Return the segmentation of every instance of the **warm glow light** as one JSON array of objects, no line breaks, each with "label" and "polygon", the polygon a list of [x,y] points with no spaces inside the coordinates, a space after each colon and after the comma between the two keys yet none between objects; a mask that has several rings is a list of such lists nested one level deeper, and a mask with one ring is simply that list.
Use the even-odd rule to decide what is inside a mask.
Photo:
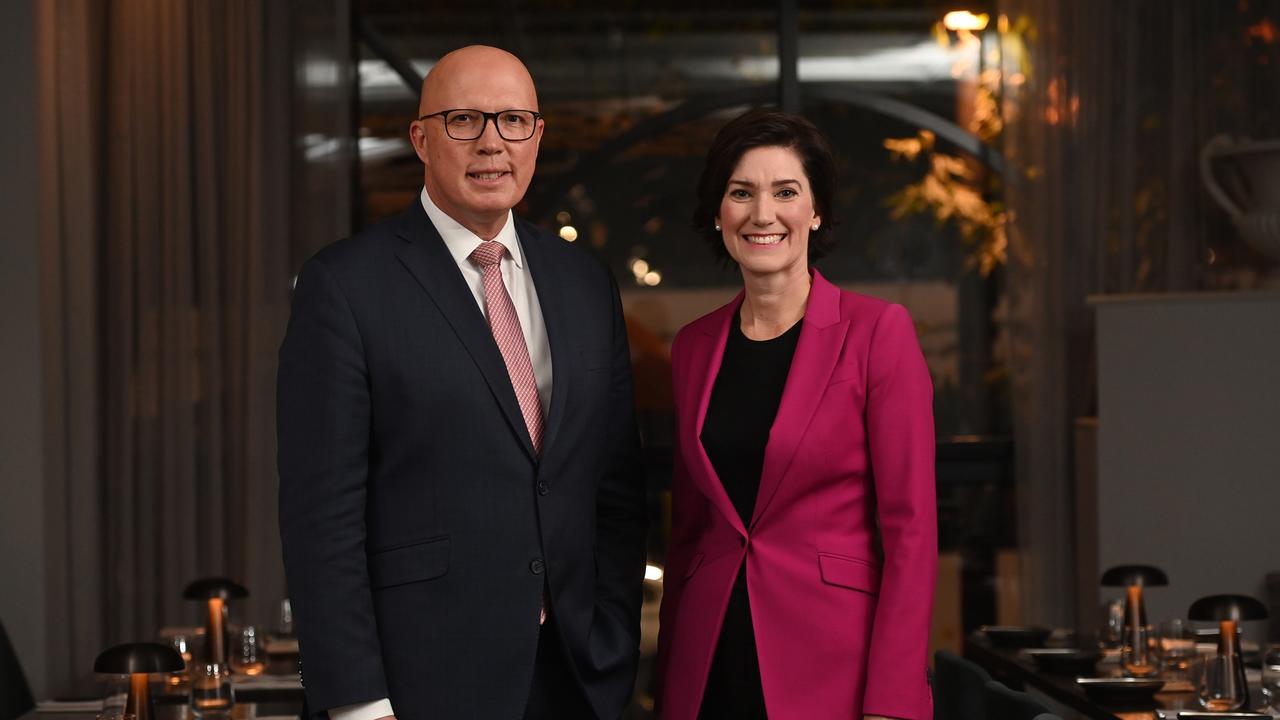
[{"label": "warm glow light", "polygon": [[631,263],[631,269],[637,278],[643,278],[649,271],[650,267],[646,260],[636,258]]},{"label": "warm glow light", "polygon": [[569,242],[574,242],[578,237],[578,231],[571,225],[565,225],[560,228],[559,234],[561,238]]},{"label": "warm glow light", "polygon": [[656,271],[650,271],[644,275],[642,281],[649,286],[656,286],[661,282],[662,278],[661,274]]},{"label": "warm glow light", "polygon": [[565,211],[561,211],[556,214],[556,219],[561,225],[565,225],[569,224],[571,220],[571,216],[569,212]]},{"label": "warm glow light", "polygon": [[975,14],[967,10],[947,12],[943,19],[944,26],[950,31],[981,31],[987,26],[989,19],[988,14]]},{"label": "warm glow light", "polygon": [[652,565],[646,565],[645,574],[645,580],[656,582],[661,580],[664,574],[662,568]]}]

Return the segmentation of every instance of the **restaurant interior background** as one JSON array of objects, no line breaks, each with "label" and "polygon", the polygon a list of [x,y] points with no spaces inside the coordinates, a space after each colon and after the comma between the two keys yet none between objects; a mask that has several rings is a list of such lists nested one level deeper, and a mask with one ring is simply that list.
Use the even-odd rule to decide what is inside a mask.
[{"label": "restaurant interior background", "polygon": [[275,522],[274,369],[295,270],[313,251],[415,201],[422,170],[406,139],[420,78],[441,54],[466,43],[490,43],[517,52],[534,74],[547,125],[537,175],[519,212],[599,257],[623,286],[653,509],[645,652],[655,639],[670,465],[669,340],[681,325],[730,299],[741,280],[717,264],[690,230],[694,182],[714,130],[747,107],[769,103],[805,113],[834,141],[841,167],[839,249],[818,266],[841,286],[903,303],[913,314],[935,385],[941,549],[934,646],[958,648],[963,634],[984,623],[1097,624],[1100,568],[1127,561],[1163,566],[1173,582],[1150,593],[1155,617],[1177,616],[1197,596],[1232,591],[1268,598],[1267,574],[1280,572],[1275,540],[1280,507],[1280,22],[1280,0],[999,0],[987,3],[869,0],[414,2],[407,0],[114,0],[23,0],[0,9],[5,240],[0,245],[0,614],[37,696],[57,692],[86,674],[101,648],[200,619],[181,588],[205,574],[240,577],[252,594],[236,611],[270,625],[285,591]]}]

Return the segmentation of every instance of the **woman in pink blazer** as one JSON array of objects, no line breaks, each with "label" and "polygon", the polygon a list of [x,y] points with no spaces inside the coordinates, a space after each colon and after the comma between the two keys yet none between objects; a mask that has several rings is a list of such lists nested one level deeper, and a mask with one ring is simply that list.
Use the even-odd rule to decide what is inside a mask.
[{"label": "woman in pink blazer", "polygon": [[903,307],[839,289],[809,265],[829,249],[836,167],[827,142],[811,123],[795,115],[755,110],[725,125],[712,144],[701,179],[695,222],[715,249],[740,267],[745,289],[732,302],[680,330],[671,348],[676,419],[671,542],[665,574],[657,671],[659,712],[665,720],[769,718],[773,720],[889,718],[925,720],[934,716],[925,667],[937,560],[932,386],[909,315]]}]

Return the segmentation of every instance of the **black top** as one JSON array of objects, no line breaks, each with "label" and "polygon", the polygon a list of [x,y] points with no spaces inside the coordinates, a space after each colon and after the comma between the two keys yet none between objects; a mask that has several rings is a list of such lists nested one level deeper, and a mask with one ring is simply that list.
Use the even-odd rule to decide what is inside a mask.
[{"label": "black top", "polygon": [[769,340],[752,341],[742,333],[740,313],[732,323],[721,365],[714,384],[701,436],[701,442],[719,478],[745,526],[750,524],[760,483],[766,444],[780,401],[799,336],[802,323],[798,322],[780,336]]},{"label": "black top", "polygon": [[[760,483],[766,446],[786,382],[802,324],[798,322],[777,338],[764,341],[749,340],[742,332],[740,314],[732,324],[721,365],[714,384],[700,440],[718,476],[743,523],[749,527]],[[745,566],[740,568],[722,625],[699,716],[703,720],[767,720],[747,590]]]}]

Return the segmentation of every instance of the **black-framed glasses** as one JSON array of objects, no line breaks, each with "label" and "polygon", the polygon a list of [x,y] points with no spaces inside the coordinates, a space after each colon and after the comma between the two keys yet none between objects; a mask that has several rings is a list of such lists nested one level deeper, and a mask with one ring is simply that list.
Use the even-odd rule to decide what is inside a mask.
[{"label": "black-framed glasses", "polygon": [[500,137],[508,141],[522,141],[530,139],[534,134],[537,122],[541,117],[540,113],[528,110],[512,109],[495,112],[485,112],[475,109],[450,109],[418,117],[418,121],[437,116],[442,117],[447,135],[453,139],[463,141],[475,140],[482,135],[488,122],[492,121]]}]

